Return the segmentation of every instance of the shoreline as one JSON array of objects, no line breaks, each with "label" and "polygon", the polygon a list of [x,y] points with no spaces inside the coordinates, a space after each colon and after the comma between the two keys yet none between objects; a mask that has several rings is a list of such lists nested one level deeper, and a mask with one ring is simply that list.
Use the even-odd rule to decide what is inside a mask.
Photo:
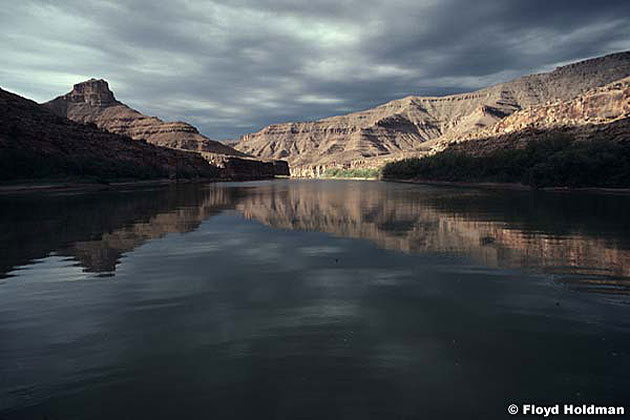
[{"label": "shoreline", "polygon": [[[321,177],[317,178],[312,178],[312,179],[333,180],[352,180],[371,181],[378,181],[379,179],[380,178],[372,177]],[[296,177],[296,179],[308,179],[310,178],[306,178]]]},{"label": "shoreline", "polygon": [[[30,182],[0,185],[0,195],[17,194],[23,194],[35,192],[95,192],[121,190],[127,188],[161,186],[180,184],[207,183],[230,182],[244,182],[253,180],[239,180],[208,178],[188,179],[170,179],[162,178],[151,180],[135,180],[106,182],[96,182],[76,180],[69,180],[56,182],[52,181]],[[276,178],[263,178],[262,180],[272,180]]]},{"label": "shoreline", "polygon": [[389,182],[427,185],[436,186],[443,186],[471,188],[493,189],[498,190],[535,191],[563,193],[587,193],[610,194],[630,195],[630,188],[616,188],[594,187],[581,187],[577,188],[563,187],[553,187],[535,188],[527,185],[516,183],[484,182],[469,182],[447,181],[438,181],[414,179],[405,180],[403,179],[382,179],[382,181]]},{"label": "shoreline", "polygon": [[[109,183],[84,181],[69,181],[49,182],[43,181],[39,183],[21,183],[0,185],[0,194],[24,193],[33,192],[55,192],[78,191],[103,191],[119,189],[127,187],[134,187],[166,185],[181,183],[201,182],[194,180],[183,180],[157,179],[154,180],[117,181]],[[211,180],[204,180],[204,182],[211,182]]]},{"label": "shoreline", "polygon": [[[180,184],[256,181],[252,180],[208,179],[198,178],[200,179],[166,179],[118,181],[109,183],[82,181],[68,181],[12,184],[0,185],[0,195],[29,193],[34,192],[94,192],[119,190],[127,188],[154,186],[162,186]],[[296,179],[366,181],[379,181],[433,186],[473,188],[497,190],[527,191],[532,192],[536,191],[562,193],[586,193],[607,194],[630,195],[630,188],[581,187],[577,188],[563,187],[555,187],[535,188],[527,185],[515,183],[439,181],[412,179],[390,179],[347,177],[323,177],[317,178],[277,176],[273,178],[265,178],[259,180],[288,179]]]}]

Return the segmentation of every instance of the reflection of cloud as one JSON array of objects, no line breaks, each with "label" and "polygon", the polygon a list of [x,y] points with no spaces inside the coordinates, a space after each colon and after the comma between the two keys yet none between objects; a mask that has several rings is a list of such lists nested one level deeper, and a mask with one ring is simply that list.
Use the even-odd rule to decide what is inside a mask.
[{"label": "reflection of cloud", "polygon": [[320,246],[318,247],[300,247],[299,250],[302,253],[308,256],[323,256],[339,254],[345,251],[342,247],[326,246]]},{"label": "reflection of cloud", "polygon": [[[386,342],[372,349],[371,358],[371,362],[375,367],[389,369],[406,368],[410,365],[415,364],[420,364],[422,359],[429,359],[426,361],[431,361],[431,357],[427,357],[426,353],[430,350],[426,345],[422,348],[418,348],[410,346],[406,346],[400,343],[388,343]],[[439,357],[437,353],[432,353],[433,359],[438,361]]]},{"label": "reflection of cloud", "polygon": [[338,268],[323,269],[313,270],[305,274],[305,277],[311,285],[325,289],[329,289],[339,291],[346,288],[352,288],[355,293],[376,286],[391,286],[399,284],[404,280],[410,277],[412,271],[406,270],[385,269],[373,268],[360,269],[354,268],[350,269]]},{"label": "reflection of cloud", "polygon": [[261,262],[268,263],[280,262],[280,261],[284,260],[284,255],[282,249],[280,245],[271,243],[272,244],[267,244],[261,245],[255,248],[246,248],[241,251],[243,255],[251,259],[254,259]]},{"label": "reflection of cloud", "polygon": [[24,266],[17,266],[11,271],[7,273],[7,276],[16,277],[28,277],[29,283],[52,282],[63,282],[84,280],[94,275],[86,273],[80,266],[74,258],[63,257],[52,254],[47,257],[35,260]]},{"label": "reflection of cloud", "polygon": [[283,311],[282,318],[275,322],[273,328],[303,328],[316,326],[329,325],[336,323],[348,323],[353,318],[359,317],[360,307],[355,303],[326,300],[312,305],[299,307],[289,311]]},{"label": "reflection of cloud", "polygon": [[370,273],[370,280],[373,285],[380,286],[393,286],[398,284],[404,278],[408,278],[412,273],[407,270],[372,270]]}]

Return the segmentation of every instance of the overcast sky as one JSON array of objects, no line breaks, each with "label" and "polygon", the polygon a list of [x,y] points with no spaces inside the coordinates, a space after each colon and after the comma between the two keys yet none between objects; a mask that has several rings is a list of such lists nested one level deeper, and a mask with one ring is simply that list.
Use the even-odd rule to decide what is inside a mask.
[{"label": "overcast sky", "polygon": [[623,50],[630,50],[630,0],[348,0],[240,0],[217,2],[205,0],[138,1],[70,0],[0,0],[1,52],[0,87],[41,102],[69,91],[74,83],[93,77],[106,79],[119,100],[143,112],[169,120],[185,120],[199,127],[202,133],[217,139],[233,138],[257,130],[270,123],[313,119],[363,109],[408,95],[438,95],[471,90],[532,72],[552,69],[555,65]]}]

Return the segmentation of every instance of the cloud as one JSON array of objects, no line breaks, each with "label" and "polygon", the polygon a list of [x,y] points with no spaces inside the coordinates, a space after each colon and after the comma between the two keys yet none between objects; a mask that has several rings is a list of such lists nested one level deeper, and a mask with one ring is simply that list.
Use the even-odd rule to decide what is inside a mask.
[{"label": "cloud", "polygon": [[91,77],[106,78],[119,99],[143,112],[171,120],[188,120],[212,138],[233,138],[271,123],[322,118],[346,110],[360,110],[410,94],[439,95],[475,89],[531,72],[551,69],[556,65],[630,48],[630,5],[626,0],[599,2],[576,0],[476,0],[394,0],[390,1],[356,0],[234,0],[229,2],[176,0],[170,2],[98,0],[26,0],[6,3],[0,11],[3,59],[0,75],[2,87],[42,102],[68,91],[72,84]]}]

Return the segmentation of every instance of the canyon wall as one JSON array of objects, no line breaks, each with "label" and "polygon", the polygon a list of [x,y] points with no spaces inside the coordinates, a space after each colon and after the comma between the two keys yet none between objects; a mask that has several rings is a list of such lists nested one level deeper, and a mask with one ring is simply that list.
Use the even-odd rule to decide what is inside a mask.
[{"label": "canyon wall", "polygon": [[368,110],[311,122],[297,122],[270,125],[255,133],[245,135],[234,145],[236,149],[260,158],[289,160],[292,176],[319,176],[326,168],[377,167],[387,161],[426,154],[437,144],[443,144],[467,137],[473,133],[493,126],[517,111],[533,106],[569,100],[587,91],[630,76],[630,52],[623,52],[560,67],[551,72],[531,75],[469,93],[437,97],[409,96]]},{"label": "canyon wall", "polygon": [[142,141],[134,141],[129,137],[104,131],[94,127],[74,122],[54,114],[37,103],[0,89],[0,176],[0,180],[17,180],[73,178],[104,180],[127,180],[169,178],[204,178],[215,179],[219,177],[219,170],[209,164],[196,153],[159,147]]},{"label": "canyon wall", "polygon": [[[72,91],[43,104],[56,114],[77,122],[94,125],[106,131],[131,137],[136,140],[142,140],[160,147],[198,152],[219,169],[222,178],[238,180],[272,178],[276,175],[284,175],[285,171],[281,164],[275,165],[268,159],[257,159],[220,142],[212,140],[200,134],[194,126],[184,122],[165,122],[156,117],[145,115],[129,107],[116,99],[105,80],[92,79],[74,85]],[[273,172],[276,166],[279,172]]]}]

